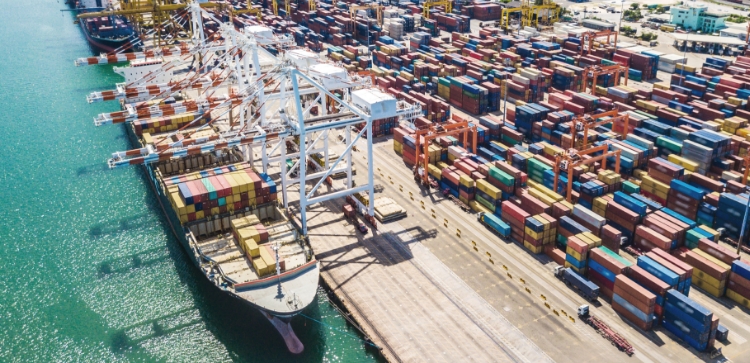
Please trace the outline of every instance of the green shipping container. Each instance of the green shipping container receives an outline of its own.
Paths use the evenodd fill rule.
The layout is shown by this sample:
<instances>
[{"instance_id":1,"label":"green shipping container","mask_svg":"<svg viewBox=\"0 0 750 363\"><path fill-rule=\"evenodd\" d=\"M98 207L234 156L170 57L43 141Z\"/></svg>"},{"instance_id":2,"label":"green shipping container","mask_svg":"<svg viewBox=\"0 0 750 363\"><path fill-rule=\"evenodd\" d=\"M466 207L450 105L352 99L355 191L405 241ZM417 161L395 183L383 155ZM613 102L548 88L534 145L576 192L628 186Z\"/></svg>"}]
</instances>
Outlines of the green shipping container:
<instances>
[{"instance_id":1,"label":"green shipping container","mask_svg":"<svg viewBox=\"0 0 750 363\"><path fill-rule=\"evenodd\" d=\"M489 168L489 176L505 185L510 187L515 184L515 180L512 176L508 174L496 167L493 166Z\"/></svg>"},{"instance_id":2,"label":"green shipping container","mask_svg":"<svg viewBox=\"0 0 750 363\"><path fill-rule=\"evenodd\" d=\"M490 203L490 202L483 198L479 195L475 195L475 197L476 201L480 203L480 204L494 212L496 207Z\"/></svg>"},{"instance_id":3,"label":"green shipping container","mask_svg":"<svg viewBox=\"0 0 750 363\"><path fill-rule=\"evenodd\" d=\"M673 139L661 136L663 137L657 137L656 144L658 146L663 147L673 152L677 153L681 153L682 147L682 143L679 142Z\"/></svg>"},{"instance_id":4,"label":"green shipping container","mask_svg":"<svg viewBox=\"0 0 750 363\"><path fill-rule=\"evenodd\" d=\"M623 264L626 266L632 266L633 264L629 261L622 257L618 254L603 246L602 245L599 249Z\"/></svg>"},{"instance_id":5,"label":"green shipping container","mask_svg":"<svg viewBox=\"0 0 750 363\"><path fill-rule=\"evenodd\" d=\"M640 193L640 186L631 182L625 180L622 184L622 188L625 193L630 194L636 194Z\"/></svg>"}]
</instances>

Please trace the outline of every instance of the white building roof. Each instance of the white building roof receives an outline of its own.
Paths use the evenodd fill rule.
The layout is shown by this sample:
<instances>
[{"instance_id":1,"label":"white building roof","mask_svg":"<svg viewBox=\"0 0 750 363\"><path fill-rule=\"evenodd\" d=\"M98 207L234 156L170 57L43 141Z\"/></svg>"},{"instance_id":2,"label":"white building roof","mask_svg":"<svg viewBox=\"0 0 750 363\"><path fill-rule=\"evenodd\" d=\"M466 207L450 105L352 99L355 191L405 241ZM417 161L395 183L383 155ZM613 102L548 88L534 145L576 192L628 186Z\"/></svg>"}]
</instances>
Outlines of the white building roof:
<instances>
[{"instance_id":1,"label":"white building roof","mask_svg":"<svg viewBox=\"0 0 750 363\"><path fill-rule=\"evenodd\" d=\"M676 40L706 43L715 43L727 45L744 45L745 42L737 38L730 37L726 37L707 35L687 34L677 33L672 34Z\"/></svg>"}]
</instances>

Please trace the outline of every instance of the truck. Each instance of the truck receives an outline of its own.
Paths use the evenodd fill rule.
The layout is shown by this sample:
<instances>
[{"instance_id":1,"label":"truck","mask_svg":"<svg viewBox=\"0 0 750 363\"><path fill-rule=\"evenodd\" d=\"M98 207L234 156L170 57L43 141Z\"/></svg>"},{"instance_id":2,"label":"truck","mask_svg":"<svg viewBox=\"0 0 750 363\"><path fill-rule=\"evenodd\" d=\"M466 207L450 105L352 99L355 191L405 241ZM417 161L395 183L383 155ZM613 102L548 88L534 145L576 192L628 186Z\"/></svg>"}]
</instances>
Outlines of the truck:
<instances>
[{"instance_id":1,"label":"truck","mask_svg":"<svg viewBox=\"0 0 750 363\"><path fill-rule=\"evenodd\" d=\"M509 237L511 233L511 229L509 225L504 222L498 217L494 215L485 213L486 212L480 212L477 217L478 221L484 225L494 233L499 235L503 237Z\"/></svg>"},{"instance_id":2,"label":"truck","mask_svg":"<svg viewBox=\"0 0 750 363\"><path fill-rule=\"evenodd\" d=\"M562 266L555 266L554 273L556 277L566 283L568 286L573 288L581 293L583 297L593 302L598 300L599 292L599 287L590 281L584 278L570 268L566 268Z\"/></svg>"},{"instance_id":3,"label":"truck","mask_svg":"<svg viewBox=\"0 0 750 363\"><path fill-rule=\"evenodd\" d=\"M367 234L369 230L366 225L357 218L357 214L354 208L349 204L344 204L343 208L343 212L346 219L350 221L357 229L361 234Z\"/></svg>"}]
</instances>

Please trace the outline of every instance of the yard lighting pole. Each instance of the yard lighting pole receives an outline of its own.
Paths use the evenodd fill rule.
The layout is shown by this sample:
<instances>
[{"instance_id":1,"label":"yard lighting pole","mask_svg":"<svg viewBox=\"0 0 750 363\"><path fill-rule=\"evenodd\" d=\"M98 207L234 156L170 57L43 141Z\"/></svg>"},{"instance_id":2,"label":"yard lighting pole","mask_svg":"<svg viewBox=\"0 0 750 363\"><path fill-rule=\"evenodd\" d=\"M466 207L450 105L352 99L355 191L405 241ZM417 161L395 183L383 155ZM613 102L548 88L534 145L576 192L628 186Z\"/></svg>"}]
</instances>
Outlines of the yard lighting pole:
<instances>
[{"instance_id":1,"label":"yard lighting pole","mask_svg":"<svg viewBox=\"0 0 750 363\"><path fill-rule=\"evenodd\" d=\"M682 85L684 78L685 67L687 63L686 54L688 47L688 42L689 32L686 32L686 36L685 41L683 56L683 67L681 71L681 76L679 85L682 86ZM744 224L743 227L744 229Z\"/></svg>"},{"instance_id":2,"label":"yard lighting pole","mask_svg":"<svg viewBox=\"0 0 750 363\"><path fill-rule=\"evenodd\" d=\"M620 14L621 14L618 27L618 32L621 32L622 27L621 26L624 15L624 4L625 0L622 0L621 3L621 10Z\"/></svg>"}]
</instances>

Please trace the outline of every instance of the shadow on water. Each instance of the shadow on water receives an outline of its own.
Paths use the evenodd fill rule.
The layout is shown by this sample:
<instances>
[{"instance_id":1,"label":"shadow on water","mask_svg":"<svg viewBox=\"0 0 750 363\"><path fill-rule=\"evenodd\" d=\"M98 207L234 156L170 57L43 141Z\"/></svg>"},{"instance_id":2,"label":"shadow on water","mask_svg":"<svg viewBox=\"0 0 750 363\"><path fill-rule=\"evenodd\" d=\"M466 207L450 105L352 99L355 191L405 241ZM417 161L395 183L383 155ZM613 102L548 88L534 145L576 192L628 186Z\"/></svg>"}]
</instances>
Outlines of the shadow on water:
<instances>
[{"instance_id":1,"label":"shadow on water","mask_svg":"<svg viewBox=\"0 0 750 363\"><path fill-rule=\"evenodd\" d=\"M109 168L106 162L96 163L91 165L83 166L76 169L76 176L80 177L87 176L100 173L109 171Z\"/></svg>"},{"instance_id":2,"label":"shadow on water","mask_svg":"<svg viewBox=\"0 0 750 363\"><path fill-rule=\"evenodd\" d=\"M109 235L113 235L128 231L139 229L147 226L146 223L151 220L150 214L145 213L127 217L116 220L107 222L103 222L95 224L89 228L89 234L90 238L95 239Z\"/></svg>"},{"instance_id":3,"label":"shadow on water","mask_svg":"<svg viewBox=\"0 0 750 363\"><path fill-rule=\"evenodd\" d=\"M164 249L159 247L116 259L105 261L100 264L97 273L100 279L105 278L111 275L127 273L142 268L152 266L165 261L169 259L170 257L164 254Z\"/></svg>"}]
</instances>

